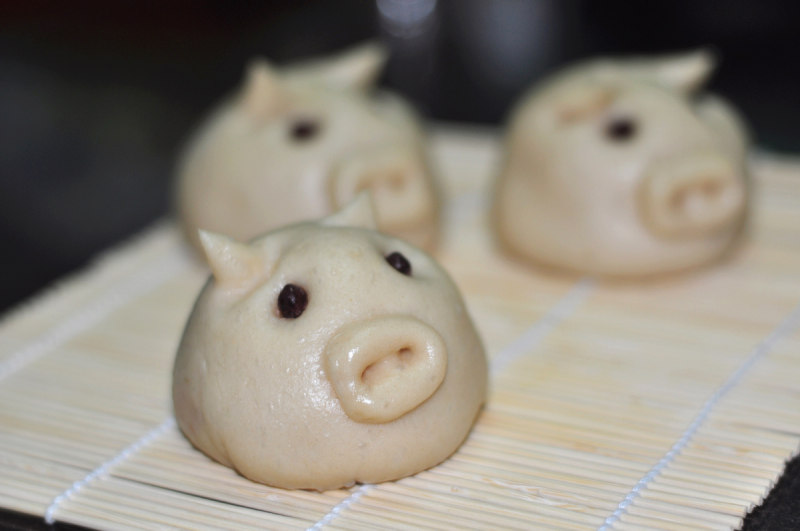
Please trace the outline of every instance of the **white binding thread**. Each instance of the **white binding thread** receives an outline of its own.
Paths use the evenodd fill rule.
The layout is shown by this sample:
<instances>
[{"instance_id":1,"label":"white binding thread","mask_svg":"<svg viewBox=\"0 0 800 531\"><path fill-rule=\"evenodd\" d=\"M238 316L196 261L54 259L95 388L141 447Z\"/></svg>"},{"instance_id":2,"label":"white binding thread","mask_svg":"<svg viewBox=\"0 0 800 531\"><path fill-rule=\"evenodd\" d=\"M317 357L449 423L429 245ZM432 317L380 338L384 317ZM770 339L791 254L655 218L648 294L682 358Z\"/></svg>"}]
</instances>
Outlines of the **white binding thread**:
<instances>
[{"instance_id":1,"label":"white binding thread","mask_svg":"<svg viewBox=\"0 0 800 531\"><path fill-rule=\"evenodd\" d=\"M539 343L554 328L573 313L587 297L594 285L594 280L588 277L584 277L578 282L538 320L513 342L504 348L491 362L490 373L494 375L522 356Z\"/></svg>"},{"instance_id":2,"label":"white binding thread","mask_svg":"<svg viewBox=\"0 0 800 531\"><path fill-rule=\"evenodd\" d=\"M492 361L489 368L491 376L495 374L509 364L523 355L536 345L555 327L574 312L586 298L594 285L594 281L590 278L582 278L538 320L534 323L514 341L502 350ZM307 531L319 531L334 520L344 510L352 505L368 492L377 486L373 484L364 484L336 505L323 517L315 524L307 529Z\"/></svg>"},{"instance_id":3,"label":"white binding thread","mask_svg":"<svg viewBox=\"0 0 800 531\"><path fill-rule=\"evenodd\" d=\"M153 429L125 448L114 457L102 464L82 479L74 482L69 488L54 498L45 512L44 517L45 522L49 525L55 524L55 513L59 506L76 494L94 480L106 477L110 474L111 469L136 453L167 431L175 427L175 418L169 417L157 427Z\"/></svg>"},{"instance_id":4,"label":"white binding thread","mask_svg":"<svg viewBox=\"0 0 800 531\"><path fill-rule=\"evenodd\" d=\"M757 362L771 350L775 343L794 330L800 323L800 304L765 338L756 346L748 357L720 388L719 387L707 401L689 426L669 450L634 486L628 494L619 504L616 509L604 522L598 531L607 531L626 513L628 508L639 495L644 488L653 480L681 453L704 422L718 402L733 388L737 385L744 376L753 366Z\"/></svg>"},{"instance_id":5,"label":"white binding thread","mask_svg":"<svg viewBox=\"0 0 800 531\"><path fill-rule=\"evenodd\" d=\"M117 287L100 300L79 311L66 321L50 329L49 332L9 356L4 362L0 363L0 381L82 332L90 328L112 312L143 292L152 289L178 272L185 263L181 254L172 254L148 269L145 273L132 278L128 282Z\"/></svg>"},{"instance_id":6,"label":"white binding thread","mask_svg":"<svg viewBox=\"0 0 800 531\"><path fill-rule=\"evenodd\" d=\"M373 484L363 484L347 497L337 504L321 519L315 524L307 529L307 531L320 531L324 526L329 524L334 519L338 516L340 512L346 509L360 499L364 495L376 486Z\"/></svg>"}]
</instances>

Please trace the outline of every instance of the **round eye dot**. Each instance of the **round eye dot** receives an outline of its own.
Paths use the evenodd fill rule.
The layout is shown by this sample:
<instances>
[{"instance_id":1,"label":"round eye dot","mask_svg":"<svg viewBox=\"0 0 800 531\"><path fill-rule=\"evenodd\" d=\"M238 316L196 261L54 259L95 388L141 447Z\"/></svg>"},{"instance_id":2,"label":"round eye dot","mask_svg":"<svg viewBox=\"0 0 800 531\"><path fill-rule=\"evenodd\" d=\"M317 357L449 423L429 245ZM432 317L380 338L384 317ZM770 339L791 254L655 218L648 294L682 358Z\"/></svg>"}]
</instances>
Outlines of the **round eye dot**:
<instances>
[{"instance_id":1,"label":"round eye dot","mask_svg":"<svg viewBox=\"0 0 800 531\"><path fill-rule=\"evenodd\" d=\"M398 252L393 252L386 257L386 261L395 269L399 272L407 276L411 276L412 268L410 263L402 253Z\"/></svg>"},{"instance_id":2,"label":"round eye dot","mask_svg":"<svg viewBox=\"0 0 800 531\"><path fill-rule=\"evenodd\" d=\"M320 125L317 121L310 119L295 119L290 126L290 136L292 140L303 142L313 139L318 134L320 129Z\"/></svg>"},{"instance_id":3,"label":"round eye dot","mask_svg":"<svg viewBox=\"0 0 800 531\"><path fill-rule=\"evenodd\" d=\"M637 131L636 123L631 118L623 117L615 118L608 122L605 129L605 133L608 138L616 142L622 142L627 141L633 138Z\"/></svg>"},{"instance_id":4,"label":"round eye dot","mask_svg":"<svg viewBox=\"0 0 800 531\"><path fill-rule=\"evenodd\" d=\"M278 307L281 317L294 319L302 315L308 304L308 294L302 287L292 284L287 284L282 289L278 297Z\"/></svg>"}]
</instances>

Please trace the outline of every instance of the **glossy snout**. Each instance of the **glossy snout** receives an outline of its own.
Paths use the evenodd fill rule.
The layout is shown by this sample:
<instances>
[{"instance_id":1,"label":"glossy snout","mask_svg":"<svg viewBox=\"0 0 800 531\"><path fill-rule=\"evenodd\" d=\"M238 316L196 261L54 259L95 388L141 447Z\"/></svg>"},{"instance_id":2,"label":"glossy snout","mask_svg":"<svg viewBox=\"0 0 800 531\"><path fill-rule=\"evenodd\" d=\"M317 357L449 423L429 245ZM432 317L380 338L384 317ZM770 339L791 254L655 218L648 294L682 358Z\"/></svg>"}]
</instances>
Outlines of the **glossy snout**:
<instances>
[{"instance_id":1,"label":"glossy snout","mask_svg":"<svg viewBox=\"0 0 800 531\"><path fill-rule=\"evenodd\" d=\"M656 235L667 238L682 238L701 237L732 227L741 218L745 205L745 192L743 180L728 160L716 154L700 154L665 160L652 165L646 173L640 186L638 199L640 214L646 226Z\"/></svg>"},{"instance_id":2,"label":"glossy snout","mask_svg":"<svg viewBox=\"0 0 800 531\"><path fill-rule=\"evenodd\" d=\"M428 399L440 386L445 376L447 365L447 353L445 344L438 332L418 319L408 316L387 316L345 325L331 338L324 352L323 361L325 372L345 412L352 420L365 423L383 423L392 421L411 411Z\"/></svg>"}]
</instances>

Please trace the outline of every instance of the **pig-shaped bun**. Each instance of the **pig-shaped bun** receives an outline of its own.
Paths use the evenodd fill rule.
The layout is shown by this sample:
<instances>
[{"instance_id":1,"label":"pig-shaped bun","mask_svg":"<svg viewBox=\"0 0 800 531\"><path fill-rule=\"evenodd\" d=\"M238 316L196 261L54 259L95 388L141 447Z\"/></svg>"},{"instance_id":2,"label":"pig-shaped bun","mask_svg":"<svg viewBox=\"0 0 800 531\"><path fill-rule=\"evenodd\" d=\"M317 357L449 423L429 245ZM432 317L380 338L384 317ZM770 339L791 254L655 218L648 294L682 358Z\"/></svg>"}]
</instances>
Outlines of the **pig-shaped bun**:
<instances>
[{"instance_id":1,"label":"pig-shaped bun","mask_svg":"<svg viewBox=\"0 0 800 531\"><path fill-rule=\"evenodd\" d=\"M433 249L438 235L439 197L427 163L422 130L413 112L402 100L387 93L371 94L374 82L386 57L382 49L371 43L332 57L278 70L263 59L251 62L243 88L214 112L190 142L178 168L175 195L177 213L188 237L199 249L198 228L218 232L243 241L286 224L325 216L346 205L360 190L372 190L380 229L427 249Z\"/></svg>"},{"instance_id":2,"label":"pig-shaped bun","mask_svg":"<svg viewBox=\"0 0 800 531\"><path fill-rule=\"evenodd\" d=\"M372 230L372 205L364 193L346 209L319 222L304 222L276 230L247 245L209 232L200 236L213 275L197 300L180 343L173 374L173 400L178 425L192 443L208 455L253 480L277 487L325 490L360 483L373 483L401 478L436 465L452 454L466 437L486 396L487 364L483 347L457 288L442 268L427 254L408 243Z\"/></svg>"},{"instance_id":3,"label":"pig-shaped bun","mask_svg":"<svg viewBox=\"0 0 800 531\"><path fill-rule=\"evenodd\" d=\"M557 75L524 98L513 113L506 142L506 159L496 184L492 216L497 239L509 252L531 261L585 273L615 276L641 276L676 271L706 263L726 252L742 229L747 204L746 139L741 123L731 109L716 97L696 94L713 67L712 59L705 51L650 59L598 60L573 67Z\"/></svg>"}]
</instances>

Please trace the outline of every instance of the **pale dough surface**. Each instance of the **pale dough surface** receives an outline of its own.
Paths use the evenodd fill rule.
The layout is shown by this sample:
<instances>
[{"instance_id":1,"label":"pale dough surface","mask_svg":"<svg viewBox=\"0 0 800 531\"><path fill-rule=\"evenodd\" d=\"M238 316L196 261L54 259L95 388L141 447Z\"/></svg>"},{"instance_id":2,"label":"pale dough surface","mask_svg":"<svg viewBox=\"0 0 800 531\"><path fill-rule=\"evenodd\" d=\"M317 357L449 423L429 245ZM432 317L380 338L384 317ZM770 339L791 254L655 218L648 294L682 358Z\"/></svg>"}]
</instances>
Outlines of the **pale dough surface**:
<instances>
[{"instance_id":1,"label":"pale dough surface","mask_svg":"<svg viewBox=\"0 0 800 531\"><path fill-rule=\"evenodd\" d=\"M493 196L492 218L495 235L506 251L527 261L583 273L614 276L641 276L677 271L714 261L734 244L743 226L749 202L749 179L745 161L747 140L740 119L727 104L714 96L697 97L696 90L713 67L707 55L701 54L639 60L596 60L561 71L532 90L515 108L505 140L505 155Z\"/></svg>"},{"instance_id":2,"label":"pale dough surface","mask_svg":"<svg viewBox=\"0 0 800 531\"><path fill-rule=\"evenodd\" d=\"M402 241L371 230L338 225L336 220L319 223L303 223L273 232L248 245L217 239L216 262L212 260L214 275L199 296L185 330L175 364L173 387L175 414L181 428L193 444L218 461L232 467L253 480L284 488L329 489L361 482L372 483L400 478L434 466L452 454L466 437L486 396L487 364L482 345L457 288L441 267L426 253ZM390 421L379 409L377 420L357 421L335 389L343 376L329 368L331 352L340 352L335 344L357 340L366 348L381 348L383 343L400 342L412 349L429 344L439 354L445 353L444 366L421 367L418 378L397 377L374 395L382 399L410 399L411 410ZM295 320L281 317L276 305L281 290L289 283L302 286L308 294L308 308ZM411 276L403 275L387 263L385 256L400 251L412 266ZM372 372L375 379L394 368L389 363ZM439 382L419 384L425 377L436 378L436 371L441 371ZM373 385L364 369L363 385Z\"/></svg>"},{"instance_id":3,"label":"pale dough surface","mask_svg":"<svg viewBox=\"0 0 800 531\"><path fill-rule=\"evenodd\" d=\"M302 67L279 69L262 60L251 63L241 89L215 109L190 139L178 166L174 191L177 214L187 236L198 248L197 229L213 231L244 241L289 223L320 218L342 208L362 190L370 189L377 206L378 226L384 231L431 250L438 240L440 196L429 162L424 132L412 108L397 96L372 90L372 79L378 75L384 60L373 48L364 47Z\"/></svg>"}]
</instances>

